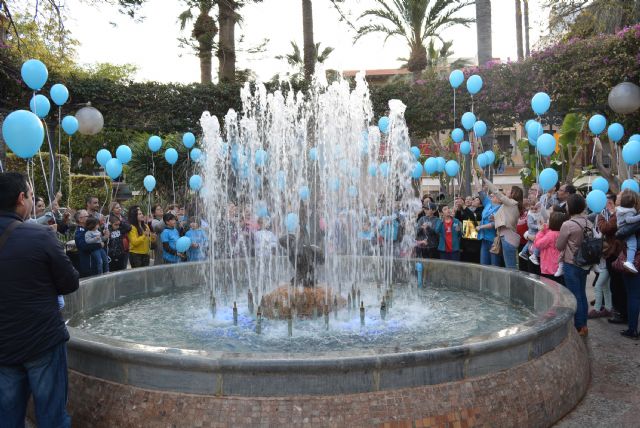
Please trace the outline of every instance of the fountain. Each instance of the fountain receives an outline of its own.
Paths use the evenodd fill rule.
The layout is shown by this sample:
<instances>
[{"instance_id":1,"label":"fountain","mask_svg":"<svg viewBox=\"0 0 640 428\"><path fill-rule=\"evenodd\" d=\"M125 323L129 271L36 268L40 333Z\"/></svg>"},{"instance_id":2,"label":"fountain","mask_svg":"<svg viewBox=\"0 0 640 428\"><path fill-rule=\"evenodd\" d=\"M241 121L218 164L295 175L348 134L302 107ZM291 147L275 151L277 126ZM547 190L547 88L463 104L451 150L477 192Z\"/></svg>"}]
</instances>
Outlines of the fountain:
<instances>
[{"instance_id":1,"label":"fountain","mask_svg":"<svg viewBox=\"0 0 640 428\"><path fill-rule=\"evenodd\" d=\"M589 376L586 348L572 327L575 303L569 293L552 281L500 269L460 263L409 259L413 233L411 219L419 206L412 190L411 172L415 164L404 119L405 106L398 100L389 101L389 129L383 134L371 126L372 110L366 83L360 74L353 89L343 80L328 85L319 72L309 95L277 92L268 94L262 85L242 89L243 115L228 111L222 133L218 119L205 112L202 117L204 155L200 167L204 182L199 205L207 222L213 255L206 261L132 270L84 280L80 290L68 299L64 314L69 321L70 408L76 420L89 425L300 425L304 424L369 426L391 422L437 424L441 421L486 425L550 425L574 407L586 390ZM378 227L380 237L373 243L366 231Z\"/></svg>"}]
</instances>

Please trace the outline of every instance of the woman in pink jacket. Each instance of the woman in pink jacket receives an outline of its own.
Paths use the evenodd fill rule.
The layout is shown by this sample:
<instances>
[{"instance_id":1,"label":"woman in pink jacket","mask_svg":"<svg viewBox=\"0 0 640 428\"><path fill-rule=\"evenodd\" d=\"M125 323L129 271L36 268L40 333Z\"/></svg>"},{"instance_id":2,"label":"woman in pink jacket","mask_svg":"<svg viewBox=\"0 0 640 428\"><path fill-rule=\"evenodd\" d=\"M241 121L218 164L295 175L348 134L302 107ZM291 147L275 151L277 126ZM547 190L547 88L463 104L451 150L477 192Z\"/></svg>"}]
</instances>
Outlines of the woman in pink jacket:
<instances>
[{"instance_id":1,"label":"woman in pink jacket","mask_svg":"<svg viewBox=\"0 0 640 428\"><path fill-rule=\"evenodd\" d=\"M563 284L563 278L554 276L557 270L560 257L560 253L556 248L555 242L558 238L560 229L563 223L567 218L566 214L559 212L552 212L549 219L549 223L537 234L533 245L540 250L540 262L541 275L548 278Z\"/></svg>"}]
</instances>

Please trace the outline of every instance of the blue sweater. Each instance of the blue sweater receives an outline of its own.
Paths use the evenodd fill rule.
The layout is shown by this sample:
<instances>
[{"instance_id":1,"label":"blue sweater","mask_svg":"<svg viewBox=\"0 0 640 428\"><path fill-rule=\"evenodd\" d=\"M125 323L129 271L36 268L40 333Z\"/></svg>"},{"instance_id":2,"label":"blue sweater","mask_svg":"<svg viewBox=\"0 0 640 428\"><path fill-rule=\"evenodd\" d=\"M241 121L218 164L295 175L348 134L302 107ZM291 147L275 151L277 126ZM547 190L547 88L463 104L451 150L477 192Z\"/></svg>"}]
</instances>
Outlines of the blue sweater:
<instances>
[{"instance_id":1,"label":"blue sweater","mask_svg":"<svg viewBox=\"0 0 640 428\"><path fill-rule=\"evenodd\" d=\"M482 219L480 225L491 224L493 223L490 220L490 216L495 214L501 206L500 204L492 204L491 200L486 193L487 192L482 191L479 194L480 198L484 207L482 214ZM478 231L478 239L481 240L493 241L496 235L495 226L490 228L483 228Z\"/></svg>"},{"instance_id":2,"label":"blue sweater","mask_svg":"<svg viewBox=\"0 0 640 428\"><path fill-rule=\"evenodd\" d=\"M460 242L462 231L462 223L457 219L453 218L452 229L452 251L455 252L460 250ZM445 238L444 221L441 219L439 219L436 225L436 231L439 237L439 241L438 250L444 252L446 247L445 242Z\"/></svg>"}]
</instances>

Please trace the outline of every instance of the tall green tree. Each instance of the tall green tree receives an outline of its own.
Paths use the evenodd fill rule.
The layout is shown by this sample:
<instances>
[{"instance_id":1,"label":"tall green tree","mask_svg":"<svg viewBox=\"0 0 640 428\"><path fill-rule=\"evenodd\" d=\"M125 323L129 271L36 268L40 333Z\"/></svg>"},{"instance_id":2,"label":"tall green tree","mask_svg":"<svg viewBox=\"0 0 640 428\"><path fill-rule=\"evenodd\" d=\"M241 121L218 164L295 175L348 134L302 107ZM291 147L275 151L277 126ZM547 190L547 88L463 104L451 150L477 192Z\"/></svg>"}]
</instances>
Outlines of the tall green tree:
<instances>
[{"instance_id":1,"label":"tall green tree","mask_svg":"<svg viewBox=\"0 0 640 428\"><path fill-rule=\"evenodd\" d=\"M477 37L477 47L478 65L482 66L492 59L492 47L491 12L491 0L476 0L475 3Z\"/></svg>"},{"instance_id":2,"label":"tall green tree","mask_svg":"<svg viewBox=\"0 0 640 428\"><path fill-rule=\"evenodd\" d=\"M366 35L373 33L381 33L386 35L385 40L393 36L404 38L410 50L408 68L413 74L415 80L419 79L421 72L429 65L425 43L429 38L439 38L441 32L447 28L457 25L469 26L475 19L457 16L458 12L467 6L473 4L473 0L374 0L378 8L365 10L358 19L370 18L370 23L358 27L354 42Z\"/></svg>"},{"instance_id":3,"label":"tall green tree","mask_svg":"<svg viewBox=\"0 0 640 428\"><path fill-rule=\"evenodd\" d=\"M196 51L200 61L200 65L201 83L208 84L212 82L212 60L214 45L214 39L218 31L218 28L213 17L210 14L214 4L214 0L184 0L188 8L179 15L180 29L184 30L189 22L193 21L194 17L194 9L197 13L197 17L193 23L193 28L190 36L196 41Z\"/></svg>"}]
</instances>

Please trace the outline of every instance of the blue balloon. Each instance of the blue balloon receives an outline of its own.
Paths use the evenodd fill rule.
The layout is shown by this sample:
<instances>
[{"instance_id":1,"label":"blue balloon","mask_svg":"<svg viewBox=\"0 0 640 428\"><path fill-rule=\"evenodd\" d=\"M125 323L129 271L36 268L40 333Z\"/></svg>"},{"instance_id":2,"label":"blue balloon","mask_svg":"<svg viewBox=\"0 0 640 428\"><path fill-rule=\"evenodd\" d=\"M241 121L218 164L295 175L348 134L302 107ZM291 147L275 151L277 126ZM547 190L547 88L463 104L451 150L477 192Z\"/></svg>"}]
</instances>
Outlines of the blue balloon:
<instances>
[{"instance_id":1,"label":"blue balloon","mask_svg":"<svg viewBox=\"0 0 640 428\"><path fill-rule=\"evenodd\" d=\"M426 173L430 175L435 174L438 168L438 163L437 159L433 157L429 157L424 163L424 168Z\"/></svg>"},{"instance_id":2,"label":"blue balloon","mask_svg":"<svg viewBox=\"0 0 640 428\"><path fill-rule=\"evenodd\" d=\"M143 184L147 192L152 192L156 186L156 182L155 178L151 175L146 175L143 181Z\"/></svg>"},{"instance_id":3,"label":"blue balloon","mask_svg":"<svg viewBox=\"0 0 640 428\"><path fill-rule=\"evenodd\" d=\"M525 124L524 128L526 132L528 132L529 126L533 124L533 123L537 123L537 121L533 119L529 119Z\"/></svg>"},{"instance_id":4,"label":"blue balloon","mask_svg":"<svg viewBox=\"0 0 640 428\"><path fill-rule=\"evenodd\" d=\"M286 175L285 171L281 170L279 170L276 174L276 178L277 186L280 191L284 191L286 187Z\"/></svg>"},{"instance_id":5,"label":"blue balloon","mask_svg":"<svg viewBox=\"0 0 640 428\"><path fill-rule=\"evenodd\" d=\"M352 167L349 173L352 178L356 180L358 180L360 177L360 168L358 167Z\"/></svg>"},{"instance_id":6,"label":"blue balloon","mask_svg":"<svg viewBox=\"0 0 640 428\"><path fill-rule=\"evenodd\" d=\"M148 146L151 151L155 153L156 152L161 149L162 142L161 138L157 136L154 135L149 138L148 142Z\"/></svg>"},{"instance_id":7,"label":"blue balloon","mask_svg":"<svg viewBox=\"0 0 640 428\"><path fill-rule=\"evenodd\" d=\"M310 193L309 187L305 185L299 187L298 193L301 200L306 201L309 199Z\"/></svg>"},{"instance_id":8,"label":"blue balloon","mask_svg":"<svg viewBox=\"0 0 640 428\"><path fill-rule=\"evenodd\" d=\"M202 153L200 149L196 148L193 148L190 152L190 157L192 161L198 161L201 157Z\"/></svg>"},{"instance_id":9,"label":"blue balloon","mask_svg":"<svg viewBox=\"0 0 640 428\"><path fill-rule=\"evenodd\" d=\"M455 89L457 88L463 83L464 79L464 73L460 70L455 70L450 73L449 78L450 85Z\"/></svg>"},{"instance_id":10,"label":"blue balloon","mask_svg":"<svg viewBox=\"0 0 640 428\"><path fill-rule=\"evenodd\" d=\"M468 78L467 83L467 89L470 94L473 95L477 94L482 88L483 84L483 82L482 78L478 75L473 75Z\"/></svg>"},{"instance_id":11,"label":"blue balloon","mask_svg":"<svg viewBox=\"0 0 640 428\"><path fill-rule=\"evenodd\" d=\"M317 161L318 157L318 155L317 148L314 147L309 150L309 156L310 160L315 161Z\"/></svg>"},{"instance_id":12,"label":"blue balloon","mask_svg":"<svg viewBox=\"0 0 640 428\"><path fill-rule=\"evenodd\" d=\"M470 142L466 141L463 141L460 145L460 153L464 154L462 155L466 155L470 154L471 150L471 146Z\"/></svg>"},{"instance_id":13,"label":"blue balloon","mask_svg":"<svg viewBox=\"0 0 640 428\"><path fill-rule=\"evenodd\" d=\"M358 190L356 186L352 185L350 187L349 185L348 192L349 196L354 197L356 197L358 194Z\"/></svg>"},{"instance_id":14,"label":"blue balloon","mask_svg":"<svg viewBox=\"0 0 640 428\"><path fill-rule=\"evenodd\" d=\"M79 126L78 120L74 116L68 115L63 118L61 124L63 129L65 133L69 135L73 135L78 130Z\"/></svg>"},{"instance_id":15,"label":"blue balloon","mask_svg":"<svg viewBox=\"0 0 640 428\"><path fill-rule=\"evenodd\" d=\"M370 163L368 167L368 172L371 177L375 177L377 174L378 167L377 164L374 163Z\"/></svg>"},{"instance_id":16,"label":"blue balloon","mask_svg":"<svg viewBox=\"0 0 640 428\"><path fill-rule=\"evenodd\" d=\"M38 116L38 117L43 118L47 116L50 110L51 105L47 97L43 95L39 94L31 98L30 103L30 110Z\"/></svg>"},{"instance_id":17,"label":"blue balloon","mask_svg":"<svg viewBox=\"0 0 640 428\"><path fill-rule=\"evenodd\" d=\"M414 179L418 179L422 176L423 172L423 167L421 163L416 161L414 165L414 167L411 173L412 178Z\"/></svg>"},{"instance_id":18,"label":"blue balloon","mask_svg":"<svg viewBox=\"0 0 640 428\"><path fill-rule=\"evenodd\" d=\"M607 133L610 140L614 142L618 142L619 141L623 138L624 134L624 128L621 124L617 123L612 123L608 128Z\"/></svg>"},{"instance_id":19,"label":"blue balloon","mask_svg":"<svg viewBox=\"0 0 640 428\"><path fill-rule=\"evenodd\" d=\"M464 132L463 130L459 128L455 128L451 133L451 137L454 142L458 143L462 141L464 137Z\"/></svg>"},{"instance_id":20,"label":"blue balloon","mask_svg":"<svg viewBox=\"0 0 640 428\"><path fill-rule=\"evenodd\" d=\"M532 97L531 104L532 108L534 112L538 115L542 115L546 113L550 107L551 101L549 95L543 92L539 92Z\"/></svg>"},{"instance_id":21,"label":"blue balloon","mask_svg":"<svg viewBox=\"0 0 640 428\"><path fill-rule=\"evenodd\" d=\"M341 183L340 179L336 177L333 177L329 179L329 189L335 192L339 190L340 188Z\"/></svg>"},{"instance_id":22,"label":"blue balloon","mask_svg":"<svg viewBox=\"0 0 640 428\"><path fill-rule=\"evenodd\" d=\"M437 172L442 173L444 170L446 164L446 160L442 157L438 157L436 158L437 162Z\"/></svg>"},{"instance_id":23,"label":"blue balloon","mask_svg":"<svg viewBox=\"0 0 640 428\"><path fill-rule=\"evenodd\" d=\"M537 149L541 156L549 156L555 151L556 145L556 141L553 135L547 133L543 133L537 140Z\"/></svg>"},{"instance_id":24,"label":"blue balloon","mask_svg":"<svg viewBox=\"0 0 640 428\"><path fill-rule=\"evenodd\" d=\"M18 110L9 114L5 119L2 126L2 134L6 143L16 156L26 159L32 157L39 151L44 139L44 128L42 122L36 115L29 111L23 110Z\"/></svg>"},{"instance_id":25,"label":"blue balloon","mask_svg":"<svg viewBox=\"0 0 640 428\"><path fill-rule=\"evenodd\" d=\"M626 179L623 183L621 187L621 190L626 190L628 189L638 193L640 192L640 186L639 186L637 181L633 179Z\"/></svg>"},{"instance_id":26,"label":"blue balloon","mask_svg":"<svg viewBox=\"0 0 640 428\"><path fill-rule=\"evenodd\" d=\"M632 140L623 146L622 152L622 156L624 161L627 165L634 165L640 162L640 140Z\"/></svg>"},{"instance_id":27,"label":"blue balloon","mask_svg":"<svg viewBox=\"0 0 640 428\"><path fill-rule=\"evenodd\" d=\"M297 214L295 213L288 213L285 219L285 225L287 229L288 232L291 233L295 232L298 227L299 223L299 219Z\"/></svg>"},{"instance_id":28,"label":"blue balloon","mask_svg":"<svg viewBox=\"0 0 640 428\"><path fill-rule=\"evenodd\" d=\"M110 152L106 149L102 149L98 151L96 155L96 159L100 166L105 167L106 169L106 165L108 161L112 159L112 156Z\"/></svg>"},{"instance_id":29,"label":"blue balloon","mask_svg":"<svg viewBox=\"0 0 640 428\"><path fill-rule=\"evenodd\" d=\"M388 133L389 123L389 118L385 116L382 116L378 121L378 127L381 132L385 134Z\"/></svg>"},{"instance_id":30,"label":"blue balloon","mask_svg":"<svg viewBox=\"0 0 640 428\"><path fill-rule=\"evenodd\" d=\"M256 213L258 217L263 218L267 217L269 216L269 212L267 207L265 203L263 201L257 208Z\"/></svg>"},{"instance_id":31,"label":"blue balloon","mask_svg":"<svg viewBox=\"0 0 640 428\"><path fill-rule=\"evenodd\" d=\"M639 140L640 142L640 134L634 134L629 138L628 142L629 141Z\"/></svg>"},{"instance_id":32,"label":"blue balloon","mask_svg":"<svg viewBox=\"0 0 640 428\"><path fill-rule=\"evenodd\" d=\"M482 169L486 168L486 167L488 164L487 158L485 154L486 153L482 153L478 155L476 161L479 167Z\"/></svg>"},{"instance_id":33,"label":"blue balloon","mask_svg":"<svg viewBox=\"0 0 640 428\"><path fill-rule=\"evenodd\" d=\"M487 161L487 166L492 165L495 161L495 154L493 151L489 150L485 152L484 153L485 157Z\"/></svg>"},{"instance_id":34,"label":"blue balloon","mask_svg":"<svg viewBox=\"0 0 640 428\"><path fill-rule=\"evenodd\" d=\"M450 160L446 162L445 167L445 171L448 176L453 177L457 175L459 171L460 167L457 161L453 160Z\"/></svg>"},{"instance_id":35,"label":"blue balloon","mask_svg":"<svg viewBox=\"0 0 640 428\"><path fill-rule=\"evenodd\" d=\"M126 164L131 160L132 156L132 152L130 148L125 145L121 145L117 148L116 153L116 157L122 164Z\"/></svg>"},{"instance_id":36,"label":"blue balloon","mask_svg":"<svg viewBox=\"0 0 640 428\"><path fill-rule=\"evenodd\" d=\"M606 195L603 191L595 189L597 190L593 190L587 194L586 201L588 207L592 212L597 213L601 212L605 208L607 200Z\"/></svg>"},{"instance_id":37,"label":"blue balloon","mask_svg":"<svg viewBox=\"0 0 640 428\"><path fill-rule=\"evenodd\" d=\"M558 174L556 170L552 168L546 168L539 174L539 184L542 190L546 192L550 189L555 186L558 181Z\"/></svg>"},{"instance_id":38,"label":"blue balloon","mask_svg":"<svg viewBox=\"0 0 640 428\"><path fill-rule=\"evenodd\" d=\"M191 240L188 236L184 236L179 238L176 242L176 248L177 252L181 253L185 253L191 246Z\"/></svg>"},{"instance_id":39,"label":"blue balloon","mask_svg":"<svg viewBox=\"0 0 640 428\"><path fill-rule=\"evenodd\" d=\"M531 145L536 146L538 138L544 133L543 126L538 122L534 121L532 122L528 122L528 125L526 129L528 139Z\"/></svg>"},{"instance_id":40,"label":"blue balloon","mask_svg":"<svg viewBox=\"0 0 640 428\"><path fill-rule=\"evenodd\" d=\"M416 160L420 157L421 153L419 148L415 146L412 146L410 149L411 152Z\"/></svg>"},{"instance_id":41,"label":"blue balloon","mask_svg":"<svg viewBox=\"0 0 640 428\"><path fill-rule=\"evenodd\" d=\"M385 162L384 162L379 165L379 169L380 173L383 178L387 178L389 174L389 164Z\"/></svg>"},{"instance_id":42,"label":"blue balloon","mask_svg":"<svg viewBox=\"0 0 640 428\"><path fill-rule=\"evenodd\" d=\"M62 84L56 84L51 87L50 92L50 96L56 105L60 106L66 103L69 97L69 92L67 88Z\"/></svg>"},{"instance_id":43,"label":"blue balloon","mask_svg":"<svg viewBox=\"0 0 640 428\"><path fill-rule=\"evenodd\" d=\"M601 134L605 130L607 123L606 119L603 115L597 114L589 118L589 128L592 133L596 135Z\"/></svg>"},{"instance_id":44,"label":"blue balloon","mask_svg":"<svg viewBox=\"0 0 640 428\"><path fill-rule=\"evenodd\" d=\"M605 193L605 194L608 192L609 188L609 183L605 178L601 177L596 177L598 178L595 178L591 186L593 190L599 190Z\"/></svg>"},{"instance_id":45,"label":"blue balloon","mask_svg":"<svg viewBox=\"0 0 640 428\"><path fill-rule=\"evenodd\" d=\"M471 112L466 112L462 115L461 122L462 124L465 129L468 130L472 129L476 121L476 116Z\"/></svg>"},{"instance_id":46,"label":"blue balloon","mask_svg":"<svg viewBox=\"0 0 640 428\"><path fill-rule=\"evenodd\" d=\"M43 87L47 80L48 76L48 71L46 66L40 61L35 59L31 59L22 64L21 70L21 75L23 80L27 85L27 86L33 90L39 90Z\"/></svg>"},{"instance_id":47,"label":"blue balloon","mask_svg":"<svg viewBox=\"0 0 640 428\"><path fill-rule=\"evenodd\" d=\"M483 121L476 121L474 124L473 128L475 136L480 138L486 135L487 130L487 126L485 122Z\"/></svg>"},{"instance_id":48,"label":"blue balloon","mask_svg":"<svg viewBox=\"0 0 640 428\"><path fill-rule=\"evenodd\" d=\"M268 155L266 151L262 149L258 149L255 153L255 165L258 166L264 166L268 158Z\"/></svg>"},{"instance_id":49,"label":"blue balloon","mask_svg":"<svg viewBox=\"0 0 640 428\"><path fill-rule=\"evenodd\" d=\"M189 185L191 189L195 191L199 190L202 186L202 179L200 175L194 175L190 177L189 181Z\"/></svg>"},{"instance_id":50,"label":"blue balloon","mask_svg":"<svg viewBox=\"0 0 640 428\"><path fill-rule=\"evenodd\" d=\"M170 165L174 165L177 162L178 158L178 153L174 148L170 148L165 151L165 159Z\"/></svg>"},{"instance_id":51,"label":"blue balloon","mask_svg":"<svg viewBox=\"0 0 640 428\"><path fill-rule=\"evenodd\" d=\"M117 178L121 175L123 167L121 162L117 159L116 158L112 158L107 161L105 166L105 170L107 174L110 178L115 180Z\"/></svg>"},{"instance_id":52,"label":"blue balloon","mask_svg":"<svg viewBox=\"0 0 640 428\"><path fill-rule=\"evenodd\" d=\"M188 149L192 148L195 143L196 139L193 133L189 132L187 132L183 134L183 145Z\"/></svg>"}]
</instances>

